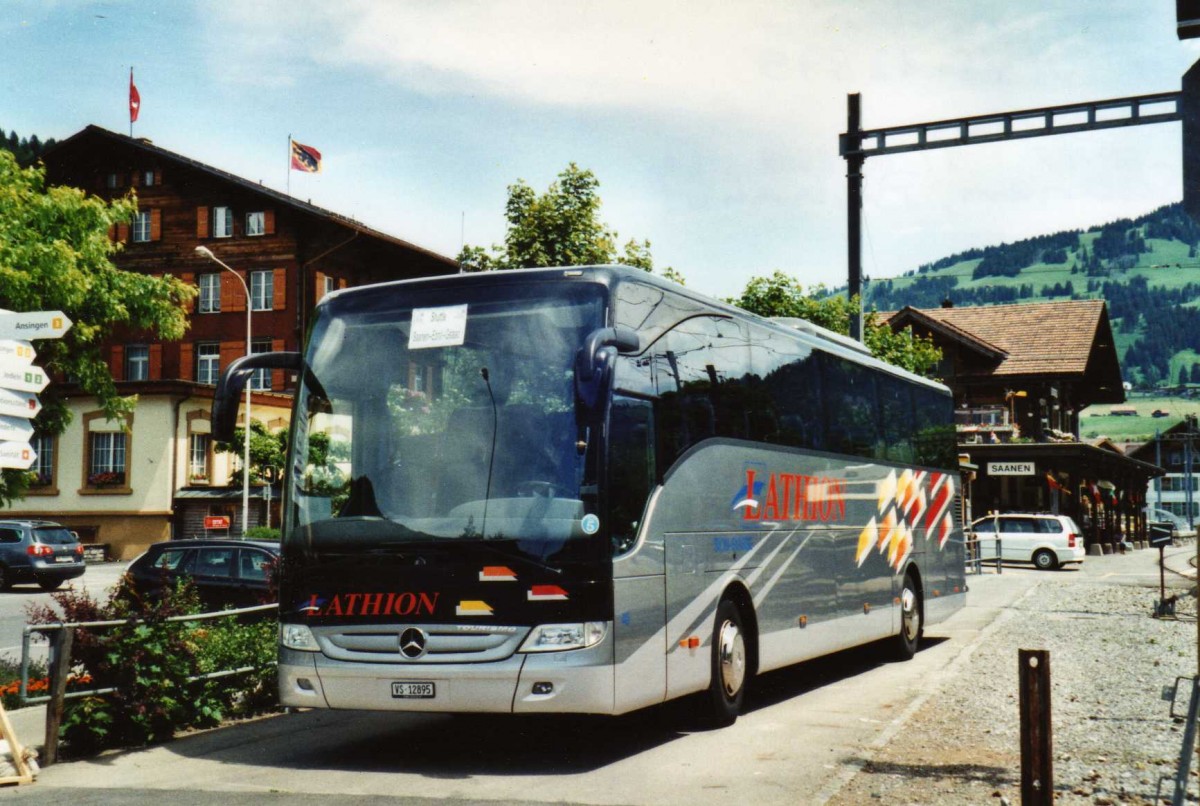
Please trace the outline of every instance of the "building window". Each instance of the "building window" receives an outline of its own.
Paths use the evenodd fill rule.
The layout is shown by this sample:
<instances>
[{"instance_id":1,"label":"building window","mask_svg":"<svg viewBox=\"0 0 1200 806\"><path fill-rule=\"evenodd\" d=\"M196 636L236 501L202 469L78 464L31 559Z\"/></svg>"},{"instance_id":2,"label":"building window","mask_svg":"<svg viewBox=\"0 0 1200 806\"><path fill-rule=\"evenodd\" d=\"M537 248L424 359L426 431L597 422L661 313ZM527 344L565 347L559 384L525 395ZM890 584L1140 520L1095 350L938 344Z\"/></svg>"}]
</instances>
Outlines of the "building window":
<instances>
[{"instance_id":1,"label":"building window","mask_svg":"<svg viewBox=\"0 0 1200 806\"><path fill-rule=\"evenodd\" d=\"M274 272L270 270L250 271L250 287L252 307L252 311L265 311L272 310L273 304L273 280Z\"/></svg>"},{"instance_id":2,"label":"building window","mask_svg":"<svg viewBox=\"0 0 1200 806\"><path fill-rule=\"evenodd\" d=\"M249 383L252 390L267 391L271 390L271 370L263 368L254 371ZM251 354L268 353L272 351L271 339L255 339L252 341Z\"/></svg>"},{"instance_id":3,"label":"building window","mask_svg":"<svg viewBox=\"0 0 1200 806\"><path fill-rule=\"evenodd\" d=\"M216 238L227 238L233 236L233 217L232 208L228 207L219 206L213 208L212 235Z\"/></svg>"},{"instance_id":4,"label":"building window","mask_svg":"<svg viewBox=\"0 0 1200 806\"><path fill-rule=\"evenodd\" d=\"M189 453L189 484L207 484L209 480L209 456L211 444L211 437L207 434L191 434L190 438Z\"/></svg>"},{"instance_id":5,"label":"building window","mask_svg":"<svg viewBox=\"0 0 1200 806\"><path fill-rule=\"evenodd\" d=\"M200 383L216 385L219 375L220 345L216 343L201 343L196 346L196 380Z\"/></svg>"},{"instance_id":6,"label":"building window","mask_svg":"<svg viewBox=\"0 0 1200 806\"><path fill-rule=\"evenodd\" d=\"M146 187L151 187L155 185L155 170L144 170L142 176L142 184Z\"/></svg>"},{"instance_id":7,"label":"building window","mask_svg":"<svg viewBox=\"0 0 1200 806\"><path fill-rule=\"evenodd\" d=\"M330 276L323 276L323 282L324 286L323 291L323 295L326 295L336 290L336 282L334 277Z\"/></svg>"},{"instance_id":8,"label":"building window","mask_svg":"<svg viewBox=\"0 0 1200 806\"><path fill-rule=\"evenodd\" d=\"M203 313L220 312L220 273L206 273L199 275L199 289L198 312Z\"/></svg>"},{"instance_id":9,"label":"building window","mask_svg":"<svg viewBox=\"0 0 1200 806\"><path fill-rule=\"evenodd\" d=\"M246 214L245 234L248 236L259 236L264 235L266 231L265 222L265 213L261 211L256 212L250 212Z\"/></svg>"},{"instance_id":10,"label":"building window","mask_svg":"<svg viewBox=\"0 0 1200 806\"><path fill-rule=\"evenodd\" d=\"M120 487L126 484L126 435L121 432L90 433L90 454L87 484L93 487Z\"/></svg>"},{"instance_id":11,"label":"building window","mask_svg":"<svg viewBox=\"0 0 1200 806\"><path fill-rule=\"evenodd\" d=\"M145 243L151 241L151 213L148 211L142 211L135 214L132 231L132 240L136 243Z\"/></svg>"},{"instance_id":12,"label":"building window","mask_svg":"<svg viewBox=\"0 0 1200 806\"><path fill-rule=\"evenodd\" d=\"M106 175L105 182L106 187L111 190L119 187L119 177L117 173L110 173Z\"/></svg>"},{"instance_id":13,"label":"building window","mask_svg":"<svg viewBox=\"0 0 1200 806\"><path fill-rule=\"evenodd\" d=\"M145 345L126 345L125 350L125 379L131 381L142 381L149 380L149 347Z\"/></svg>"},{"instance_id":14,"label":"building window","mask_svg":"<svg viewBox=\"0 0 1200 806\"><path fill-rule=\"evenodd\" d=\"M46 434L34 434L29 443L37 455L36 461L28 470L35 476L31 484L32 489L40 489L51 488L55 487L54 454L55 450L54 437Z\"/></svg>"}]
</instances>

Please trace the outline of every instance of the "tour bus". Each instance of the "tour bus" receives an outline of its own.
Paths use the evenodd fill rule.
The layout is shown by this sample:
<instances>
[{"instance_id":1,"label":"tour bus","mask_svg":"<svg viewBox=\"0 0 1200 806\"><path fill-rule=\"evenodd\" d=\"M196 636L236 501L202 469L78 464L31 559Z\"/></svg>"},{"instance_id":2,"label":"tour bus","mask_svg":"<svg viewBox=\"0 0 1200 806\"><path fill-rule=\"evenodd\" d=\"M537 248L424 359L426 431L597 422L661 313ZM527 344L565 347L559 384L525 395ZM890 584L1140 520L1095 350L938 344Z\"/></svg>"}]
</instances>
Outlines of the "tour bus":
<instances>
[{"instance_id":1,"label":"tour bus","mask_svg":"<svg viewBox=\"0 0 1200 806\"><path fill-rule=\"evenodd\" d=\"M943 619L965 603L962 527L954 516L957 480L952 401L946 387L874 359L858 343L800 320L770 321L629 267L586 267L491 272L387 283L332 292L318 304L305 352L257 354L235 360L220 378L212 412L216 439L232 436L243 383L258 368L288 368L297 378L284 496L279 583L279 687L284 706L407 711L620 714L695 692L715 724L734 721L753 675L871 641L911 658L926 625Z\"/></svg>"}]
</instances>

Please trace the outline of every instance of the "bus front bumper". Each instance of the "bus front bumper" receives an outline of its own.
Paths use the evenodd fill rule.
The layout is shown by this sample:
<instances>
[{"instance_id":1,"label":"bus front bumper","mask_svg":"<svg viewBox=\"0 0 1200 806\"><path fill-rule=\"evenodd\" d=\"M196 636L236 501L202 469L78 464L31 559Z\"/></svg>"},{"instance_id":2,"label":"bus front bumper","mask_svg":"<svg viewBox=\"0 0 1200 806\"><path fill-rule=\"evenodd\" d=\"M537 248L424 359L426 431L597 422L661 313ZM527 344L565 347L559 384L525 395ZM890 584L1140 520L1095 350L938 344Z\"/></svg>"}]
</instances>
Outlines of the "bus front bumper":
<instances>
[{"instance_id":1,"label":"bus front bumper","mask_svg":"<svg viewBox=\"0 0 1200 806\"><path fill-rule=\"evenodd\" d=\"M321 654L281 649L278 668L280 704L293 707L427 712L524 713L591 713L610 714L614 712L613 649L610 630L596 647L571 651L517 654L500 661L473 664L397 663L354 663L331 661ZM398 696L410 692L430 693L428 686L394 685L432 683L432 696Z\"/></svg>"}]
</instances>

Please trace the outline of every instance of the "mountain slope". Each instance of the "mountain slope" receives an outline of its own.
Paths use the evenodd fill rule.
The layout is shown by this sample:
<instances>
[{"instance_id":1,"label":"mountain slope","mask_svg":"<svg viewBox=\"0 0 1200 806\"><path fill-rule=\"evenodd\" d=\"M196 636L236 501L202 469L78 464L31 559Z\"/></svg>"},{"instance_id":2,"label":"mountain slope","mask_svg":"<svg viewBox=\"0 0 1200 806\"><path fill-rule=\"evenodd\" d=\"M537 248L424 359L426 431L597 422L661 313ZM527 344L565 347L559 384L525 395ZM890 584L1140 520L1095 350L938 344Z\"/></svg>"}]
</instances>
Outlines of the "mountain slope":
<instances>
[{"instance_id":1,"label":"mountain slope","mask_svg":"<svg viewBox=\"0 0 1200 806\"><path fill-rule=\"evenodd\" d=\"M1186 215L1180 204L1171 204L1135 219L1122 219L1084 231L1065 231L963 252L920 267L898 278L868 282L866 289L866 307L891 311L904 306L936 307L948 299L956 305L981 305L1054 299L1102 298L1107 301L1126 381L1145 387L1200 382L1200 227Z\"/></svg>"}]
</instances>

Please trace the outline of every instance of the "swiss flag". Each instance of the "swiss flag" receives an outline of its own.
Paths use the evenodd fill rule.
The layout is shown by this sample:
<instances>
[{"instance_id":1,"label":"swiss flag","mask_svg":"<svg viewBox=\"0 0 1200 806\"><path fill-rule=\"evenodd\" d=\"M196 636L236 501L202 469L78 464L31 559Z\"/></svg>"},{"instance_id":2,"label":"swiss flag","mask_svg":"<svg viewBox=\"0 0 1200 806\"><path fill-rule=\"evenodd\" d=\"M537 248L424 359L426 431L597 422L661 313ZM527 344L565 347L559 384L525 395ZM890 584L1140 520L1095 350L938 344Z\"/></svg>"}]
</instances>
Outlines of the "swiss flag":
<instances>
[{"instance_id":1,"label":"swiss flag","mask_svg":"<svg viewBox=\"0 0 1200 806\"><path fill-rule=\"evenodd\" d=\"M129 106L130 122L132 123L137 121L140 109L140 95L134 83L133 72L132 67L130 72L129 93Z\"/></svg>"}]
</instances>

